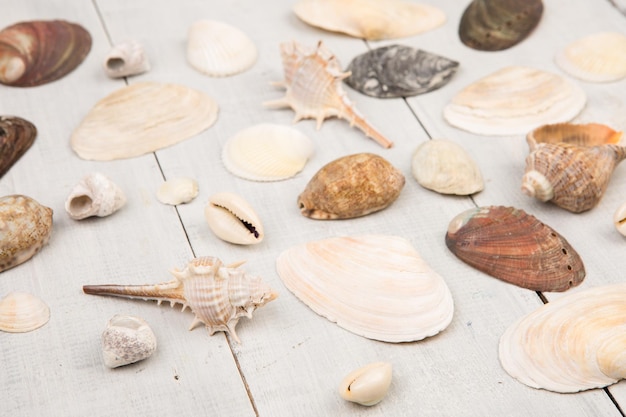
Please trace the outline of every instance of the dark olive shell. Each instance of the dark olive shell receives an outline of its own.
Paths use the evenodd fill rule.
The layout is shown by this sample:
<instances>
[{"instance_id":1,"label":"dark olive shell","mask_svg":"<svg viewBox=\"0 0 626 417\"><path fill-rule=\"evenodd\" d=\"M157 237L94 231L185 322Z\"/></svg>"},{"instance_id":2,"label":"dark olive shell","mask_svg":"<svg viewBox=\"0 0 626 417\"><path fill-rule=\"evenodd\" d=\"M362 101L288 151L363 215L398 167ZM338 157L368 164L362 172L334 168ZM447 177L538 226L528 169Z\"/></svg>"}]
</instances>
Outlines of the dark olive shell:
<instances>
[{"instance_id":1,"label":"dark olive shell","mask_svg":"<svg viewBox=\"0 0 626 417\"><path fill-rule=\"evenodd\" d=\"M32 145L37 135L36 127L30 122L24 119L18 117L4 116L0 116L0 179Z\"/></svg>"},{"instance_id":2,"label":"dark olive shell","mask_svg":"<svg viewBox=\"0 0 626 417\"><path fill-rule=\"evenodd\" d=\"M539 23L543 12L543 4L541 0L473 0L465 10L460 21L459 34L461 41L467 46L476 50L491 51L497 51L509 48L517 44L527 37Z\"/></svg>"},{"instance_id":3,"label":"dark olive shell","mask_svg":"<svg viewBox=\"0 0 626 417\"><path fill-rule=\"evenodd\" d=\"M389 98L413 96L435 90L447 84L459 67L459 63L444 57L411 47L400 45L391 45L375 49L354 58L346 69L352 73L345 81L348 85L366 95L381 98Z\"/></svg>"},{"instance_id":4,"label":"dark olive shell","mask_svg":"<svg viewBox=\"0 0 626 417\"><path fill-rule=\"evenodd\" d=\"M586 275L582 260L565 238L533 216L513 207L491 206L471 209L456 216L450 223L445 239L447 247L461 260L479 270L506 282L535 291L564 291L581 283Z\"/></svg>"},{"instance_id":5,"label":"dark olive shell","mask_svg":"<svg viewBox=\"0 0 626 417\"><path fill-rule=\"evenodd\" d=\"M74 70L85 58L90 51L92 42L90 34L81 25L59 20L51 21L30 21L17 23L0 31L0 83L7 85L21 87L37 86L57 80Z\"/></svg>"}]
</instances>

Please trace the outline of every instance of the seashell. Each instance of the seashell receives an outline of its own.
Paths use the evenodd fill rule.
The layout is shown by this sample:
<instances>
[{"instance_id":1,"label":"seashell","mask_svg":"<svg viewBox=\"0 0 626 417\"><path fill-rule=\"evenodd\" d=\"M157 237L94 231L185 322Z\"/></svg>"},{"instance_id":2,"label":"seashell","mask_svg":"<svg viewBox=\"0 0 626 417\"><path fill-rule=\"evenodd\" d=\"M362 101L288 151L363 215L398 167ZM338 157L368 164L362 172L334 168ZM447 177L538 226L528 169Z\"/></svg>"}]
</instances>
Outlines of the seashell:
<instances>
[{"instance_id":1,"label":"seashell","mask_svg":"<svg viewBox=\"0 0 626 417\"><path fill-rule=\"evenodd\" d=\"M338 237L305 243L282 252L276 260L277 271L285 286L299 299L315 312L351 332L370 339L394 343L420 340L434 335L445 329L451 323L454 308L451 294L443 278L430 268L408 241L402 237L379 235L364 235L351 237Z\"/></svg>"},{"instance_id":2,"label":"seashell","mask_svg":"<svg viewBox=\"0 0 626 417\"><path fill-rule=\"evenodd\" d=\"M592 288L565 295L557 300L549 302L510 325L500 339L499 348L500 363L507 373L520 382L530 387L562 393L571 393L596 388L606 387L626 377L626 365L624 351L625 338L623 330L624 318L626 314L626 284L621 283Z\"/></svg>"},{"instance_id":3,"label":"seashell","mask_svg":"<svg viewBox=\"0 0 626 417\"><path fill-rule=\"evenodd\" d=\"M534 144L541 143L568 143L580 146L594 146L608 144L619 144L623 132L616 131L606 125L595 123L584 124L564 123L557 124L550 124L541 126L528 133L527 138L528 144L532 140Z\"/></svg>"},{"instance_id":4,"label":"seashell","mask_svg":"<svg viewBox=\"0 0 626 417\"><path fill-rule=\"evenodd\" d=\"M275 124L266 123L253 126L245 129L228 139L224 146L222 154L222 161L227 169L236 176L253 181L278 181L292 177L302 170L307 161L313 153L313 143L307 136L295 129Z\"/></svg>"},{"instance_id":5,"label":"seashell","mask_svg":"<svg viewBox=\"0 0 626 417\"><path fill-rule=\"evenodd\" d=\"M60 20L49 21L28 21L15 24L5 28L0 33L0 83L7 85L19 87L28 87L42 85L60 79L71 72L80 65L90 51L92 42L89 32L80 25Z\"/></svg>"},{"instance_id":6,"label":"seashell","mask_svg":"<svg viewBox=\"0 0 626 417\"><path fill-rule=\"evenodd\" d=\"M459 214L450 222L445 238L446 244L450 251L465 263L481 271L506 282L535 291L564 291L581 283L585 276L585 269L581 258L565 238L533 216L513 207L491 206L470 209Z\"/></svg>"},{"instance_id":7,"label":"seashell","mask_svg":"<svg viewBox=\"0 0 626 417\"><path fill-rule=\"evenodd\" d=\"M459 29L459 35L462 42L467 46L474 49L484 51L497 51L507 49L518 44L528 36L535 28L541 19L543 11L543 4L541 0L528 0L524 1L510 0L473 0L465 10L461 18Z\"/></svg>"},{"instance_id":8,"label":"seashell","mask_svg":"<svg viewBox=\"0 0 626 417\"><path fill-rule=\"evenodd\" d=\"M347 219L363 216L384 209L393 203L399 195L405 183L405 178L403 174L386 160L378 155L367 153L358 153L337 159L325 165L314 175L298 198L298 203L301 213L306 217L319 220L338 219Z\"/></svg>"},{"instance_id":9,"label":"seashell","mask_svg":"<svg viewBox=\"0 0 626 417\"><path fill-rule=\"evenodd\" d=\"M106 56L103 65L106 75L112 78L118 78L140 74L149 71L151 67L147 56L142 45L136 41L127 41L114 46Z\"/></svg>"},{"instance_id":10,"label":"seashell","mask_svg":"<svg viewBox=\"0 0 626 417\"><path fill-rule=\"evenodd\" d=\"M526 159L526 166L525 173L522 179L522 192L543 202L549 201L571 212L578 213L592 209L601 199L608 185L612 173L615 168L626 156L626 147L613 144L609 144L593 146L581 146L568 143L536 143L531 137L528 141L531 152Z\"/></svg>"},{"instance_id":11,"label":"seashell","mask_svg":"<svg viewBox=\"0 0 626 417\"><path fill-rule=\"evenodd\" d=\"M50 316L50 312L49 308L43 300L31 294L22 292L11 292L0 300L0 331L15 333L23 333L32 331L41 327L49 321Z\"/></svg>"},{"instance_id":12,"label":"seashell","mask_svg":"<svg viewBox=\"0 0 626 417\"><path fill-rule=\"evenodd\" d=\"M211 20L201 20L196 22L190 27L188 35L187 54L188 61L193 68L204 74L215 77L223 77L241 73L252 67L257 59L257 48L249 37L241 30L228 24Z\"/></svg>"},{"instance_id":13,"label":"seashell","mask_svg":"<svg viewBox=\"0 0 626 417\"><path fill-rule=\"evenodd\" d=\"M187 203L193 200L198 194L198 185L197 181L191 178L175 178L164 182L159 188L156 195L158 200L163 204L176 205Z\"/></svg>"},{"instance_id":14,"label":"seashell","mask_svg":"<svg viewBox=\"0 0 626 417\"><path fill-rule=\"evenodd\" d=\"M418 146L412 157L412 174L420 185L428 189L444 194L467 195L473 194L483 190L484 184L482 176L478 166L465 150L455 143L447 140L428 140Z\"/></svg>"},{"instance_id":15,"label":"seashell","mask_svg":"<svg viewBox=\"0 0 626 417\"><path fill-rule=\"evenodd\" d=\"M152 152L177 143L196 135L211 126L217 119L218 107L214 100L203 93L181 85L152 82L141 82L119 89L101 100L94 106L71 136L71 148L83 159L99 161L129 158Z\"/></svg>"},{"instance_id":16,"label":"seashell","mask_svg":"<svg viewBox=\"0 0 626 417\"><path fill-rule=\"evenodd\" d=\"M614 224L619 233L626 237L626 203L623 204L615 211L613 219L614 220Z\"/></svg>"},{"instance_id":17,"label":"seashell","mask_svg":"<svg viewBox=\"0 0 626 417\"><path fill-rule=\"evenodd\" d=\"M392 39L411 36L432 30L444 24L446 17L443 11L433 6L397 0L387 0L383 1L371 0L300 0L293 7L293 11L301 20L310 25L334 32L340 32L358 38L370 40Z\"/></svg>"},{"instance_id":18,"label":"seashell","mask_svg":"<svg viewBox=\"0 0 626 417\"><path fill-rule=\"evenodd\" d=\"M111 215L122 207L126 202L126 198L122 190L111 179L100 173L92 173L85 176L79 183L74 186L65 202L65 208L67 212L72 219L79 220L92 216L103 217Z\"/></svg>"},{"instance_id":19,"label":"seashell","mask_svg":"<svg viewBox=\"0 0 626 417\"><path fill-rule=\"evenodd\" d=\"M110 368L114 368L134 363L145 359L149 357L156 351L157 343L156 337L146 321L141 318L128 315L115 315L108 322L105 330L102 335L102 341L103 357L105 365Z\"/></svg>"},{"instance_id":20,"label":"seashell","mask_svg":"<svg viewBox=\"0 0 626 417\"><path fill-rule=\"evenodd\" d=\"M226 192L223 192L212 195L209 199L204 212L206 221L215 235L221 239L231 243L246 245L259 243L263 240L264 234L263 227L257 214L247 201L235 194Z\"/></svg>"},{"instance_id":21,"label":"seashell","mask_svg":"<svg viewBox=\"0 0 626 417\"><path fill-rule=\"evenodd\" d=\"M584 81L593 82L610 82L619 80L626 77L626 35L615 32L602 32L588 35L569 44L555 55L555 61L560 68L568 74Z\"/></svg>"},{"instance_id":22,"label":"seashell","mask_svg":"<svg viewBox=\"0 0 626 417\"><path fill-rule=\"evenodd\" d=\"M389 98L413 96L435 90L445 85L457 71L459 63L435 54L403 45L390 45L374 49L353 59L346 70L352 74L344 80L348 85L366 95L381 98Z\"/></svg>"},{"instance_id":23,"label":"seashell","mask_svg":"<svg viewBox=\"0 0 626 417\"><path fill-rule=\"evenodd\" d=\"M30 259L48 242L52 231L53 217L52 209L40 204L32 198L22 195L11 195L0 198L0 272L16 266Z\"/></svg>"},{"instance_id":24,"label":"seashell","mask_svg":"<svg viewBox=\"0 0 626 417\"><path fill-rule=\"evenodd\" d=\"M265 106L276 108L291 107L295 112L294 122L307 118L316 119L318 130L326 118L336 117L349 121L351 126L355 126L386 149L394 144L370 125L356 109L342 88L342 81L351 74L342 71L337 59L320 41L315 48L305 47L295 41L280 44L281 54L284 70L285 80L274 84L286 88L286 95L281 99L263 103Z\"/></svg>"},{"instance_id":25,"label":"seashell","mask_svg":"<svg viewBox=\"0 0 626 417\"><path fill-rule=\"evenodd\" d=\"M218 331L223 331L229 334L239 343L235 328L240 318L244 316L251 318L254 310L275 299L278 295L263 282L260 277L247 274L239 267L242 263L226 266L216 257L200 257L191 260L183 270L172 270L175 279L164 283L152 285L83 285L83 291L87 294L117 296L147 300L156 300L160 306L162 301L170 302L171 306L181 304L184 310L189 307L195 317L189 330L193 329L201 323L205 325L211 335Z\"/></svg>"},{"instance_id":26,"label":"seashell","mask_svg":"<svg viewBox=\"0 0 626 417\"><path fill-rule=\"evenodd\" d=\"M37 129L32 123L22 118L11 116L0 116L0 179L6 173L33 144L37 134Z\"/></svg>"},{"instance_id":27,"label":"seashell","mask_svg":"<svg viewBox=\"0 0 626 417\"><path fill-rule=\"evenodd\" d=\"M380 402L387 393L392 379L392 364L385 362L372 363L353 371L342 380L339 387L339 393L343 399L363 405L367 406L371 406Z\"/></svg>"},{"instance_id":28,"label":"seashell","mask_svg":"<svg viewBox=\"0 0 626 417\"><path fill-rule=\"evenodd\" d=\"M561 76L531 68L516 66L510 66L501 69L471 84L460 91L444 109L443 116L451 125L473 133L484 135L509 135L524 134L537 127L547 123L556 123L570 121L583 109L587 97L582 89Z\"/></svg>"}]
</instances>

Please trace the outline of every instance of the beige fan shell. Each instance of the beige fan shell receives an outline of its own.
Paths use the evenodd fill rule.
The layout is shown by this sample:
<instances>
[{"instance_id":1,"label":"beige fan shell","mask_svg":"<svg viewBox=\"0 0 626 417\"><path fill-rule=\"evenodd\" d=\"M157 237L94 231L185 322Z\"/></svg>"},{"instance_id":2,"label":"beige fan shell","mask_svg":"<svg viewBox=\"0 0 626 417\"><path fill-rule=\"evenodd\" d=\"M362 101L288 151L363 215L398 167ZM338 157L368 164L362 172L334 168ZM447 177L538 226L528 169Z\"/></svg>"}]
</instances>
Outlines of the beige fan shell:
<instances>
[{"instance_id":1,"label":"beige fan shell","mask_svg":"<svg viewBox=\"0 0 626 417\"><path fill-rule=\"evenodd\" d=\"M434 29L444 24L446 19L444 12L434 6L397 0L301 0L294 5L293 9L296 15L307 24L330 31L344 33L354 37L372 40L391 39L411 36Z\"/></svg>"},{"instance_id":2,"label":"beige fan shell","mask_svg":"<svg viewBox=\"0 0 626 417\"><path fill-rule=\"evenodd\" d=\"M91 160L109 160L129 158L152 152L177 143L196 135L211 126L217 120L218 106L215 101L203 93L181 85L152 82L142 82L121 88L99 101L87 115L71 136L71 147L81 158Z\"/></svg>"},{"instance_id":3,"label":"beige fan shell","mask_svg":"<svg viewBox=\"0 0 626 417\"><path fill-rule=\"evenodd\" d=\"M445 329L452 320L453 312L453 302L451 294L443 278L431 269L407 240L400 237L380 235L366 235L355 237L339 237L310 242L289 249L280 254L277 260L277 272L288 289L315 312L345 329L363 337L388 342L403 342L420 340L438 333Z\"/></svg>"},{"instance_id":4,"label":"beige fan shell","mask_svg":"<svg viewBox=\"0 0 626 417\"><path fill-rule=\"evenodd\" d=\"M444 117L451 125L470 132L483 135L509 135L524 134L543 124L569 121L579 114L586 102L586 95L579 86L558 75L532 68L517 66L509 66L501 69L471 84L459 92L443 110Z\"/></svg>"},{"instance_id":5,"label":"beige fan shell","mask_svg":"<svg viewBox=\"0 0 626 417\"><path fill-rule=\"evenodd\" d=\"M626 336L624 319L626 315L626 284L621 283L593 288L571 294L542 306L511 325L501 337L499 348L500 361L504 369L514 378L530 387L564 393L569 393L608 386L626 377Z\"/></svg>"},{"instance_id":6,"label":"beige fan shell","mask_svg":"<svg viewBox=\"0 0 626 417\"><path fill-rule=\"evenodd\" d=\"M31 331L43 326L49 321L50 316L50 312L49 308L43 300L31 294L22 292L11 292L0 301L0 331L15 333L22 333Z\"/></svg>"}]
</instances>

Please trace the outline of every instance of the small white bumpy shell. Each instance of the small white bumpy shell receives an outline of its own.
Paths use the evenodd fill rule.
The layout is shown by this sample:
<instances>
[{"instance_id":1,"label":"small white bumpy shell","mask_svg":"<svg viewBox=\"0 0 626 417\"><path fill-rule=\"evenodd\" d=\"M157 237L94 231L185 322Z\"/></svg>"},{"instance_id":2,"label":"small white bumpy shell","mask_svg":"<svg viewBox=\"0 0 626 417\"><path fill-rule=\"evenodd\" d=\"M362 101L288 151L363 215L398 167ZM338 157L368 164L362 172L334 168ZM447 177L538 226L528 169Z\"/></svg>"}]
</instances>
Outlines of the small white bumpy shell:
<instances>
[{"instance_id":1,"label":"small white bumpy shell","mask_svg":"<svg viewBox=\"0 0 626 417\"><path fill-rule=\"evenodd\" d=\"M12 333L22 333L34 330L46 324L49 320L50 316L50 312L49 308L43 300L31 294L22 292L11 292L0 301L0 330Z\"/></svg>"},{"instance_id":2,"label":"small white bumpy shell","mask_svg":"<svg viewBox=\"0 0 626 417\"><path fill-rule=\"evenodd\" d=\"M231 243L246 245L260 243L264 236L263 228L260 219L248 202L236 194L225 192L212 195L205 208L205 218L211 230L221 239Z\"/></svg>"},{"instance_id":3,"label":"small white bumpy shell","mask_svg":"<svg viewBox=\"0 0 626 417\"><path fill-rule=\"evenodd\" d=\"M197 181L191 178L187 178L181 177L166 181L160 186L156 194L158 200L163 204L176 205L191 202L198 194L198 185Z\"/></svg>"},{"instance_id":4,"label":"small white bumpy shell","mask_svg":"<svg viewBox=\"0 0 626 417\"><path fill-rule=\"evenodd\" d=\"M345 377L340 384L339 389L339 393L343 399L366 406L371 406L380 402L387 393L391 383L392 377L392 364L385 362L375 362L367 365L352 372Z\"/></svg>"},{"instance_id":5,"label":"small white bumpy shell","mask_svg":"<svg viewBox=\"0 0 626 417\"><path fill-rule=\"evenodd\" d=\"M150 64L142 45L135 41L129 41L114 46L107 55L103 64L104 72L111 78L119 78L143 73L150 70Z\"/></svg>"},{"instance_id":6,"label":"small white bumpy shell","mask_svg":"<svg viewBox=\"0 0 626 417\"><path fill-rule=\"evenodd\" d=\"M115 368L137 362L150 357L156 349L157 343L155 335L145 320L138 317L123 315L116 315L109 320L105 331L102 333L102 340L103 356L105 365L110 368Z\"/></svg>"},{"instance_id":7,"label":"small white bumpy shell","mask_svg":"<svg viewBox=\"0 0 626 417\"><path fill-rule=\"evenodd\" d=\"M121 208L126 202L126 198L123 192L111 179L100 173L92 173L84 177L72 190L65 202L65 208L70 217L77 220L83 219L92 216L104 217L112 214Z\"/></svg>"}]
</instances>

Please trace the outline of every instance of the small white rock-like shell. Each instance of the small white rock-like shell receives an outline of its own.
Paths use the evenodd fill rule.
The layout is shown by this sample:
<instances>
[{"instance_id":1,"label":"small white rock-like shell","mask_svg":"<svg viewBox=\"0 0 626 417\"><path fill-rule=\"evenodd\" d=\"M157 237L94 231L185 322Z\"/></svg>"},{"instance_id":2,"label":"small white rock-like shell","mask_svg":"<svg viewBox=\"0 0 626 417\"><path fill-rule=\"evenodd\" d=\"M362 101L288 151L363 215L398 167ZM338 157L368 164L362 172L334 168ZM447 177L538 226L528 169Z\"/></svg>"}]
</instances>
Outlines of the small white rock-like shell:
<instances>
[{"instance_id":1,"label":"small white rock-like shell","mask_svg":"<svg viewBox=\"0 0 626 417\"><path fill-rule=\"evenodd\" d=\"M339 393L343 399L366 406L371 406L380 402L387 393L392 379L392 364L385 362L377 362L369 364L350 373L341 382L339 388Z\"/></svg>"},{"instance_id":2,"label":"small white rock-like shell","mask_svg":"<svg viewBox=\"0 0 626 417\"><path fill-rule=\"evenodd\" d=\"M226 168L235 175L242 178L255 181L277 181L289 178L300 172L313 152L313 143L306 135L293 128L275 124L260 124L242 130L228 140L224 146L222 154L222 160Z\"/></svg>"},{"instance_id":3,"label":"small white rock-like shell","mask_svg":"<svg viewBox=\"0 0 626 417\"><path fill-rule=\"evenodd\" d=\"M126 365L140 361L149 357L155 352L157 345L156 337L146 321L138 317L126 315L115 315L109 321L105 330L102 335L102 340L103 356L105 365L110 368L114 368Z\"/></svg>"},{"instance_id":4,"label":"small white rock-like shell","mask_svg":"<svg viewBox=\"0 0 626 417\"><path fill-rule=\"evenodd\" d=\"M106 56L103 65L106 75L112 78L119 78L143 73L150 70L150 63L142 45L136 41L128 41L114 46Z\"/></svg>"},{"instance_id":5,"label":"small white rock-like shell","mask_svg":"<svg viewBox=\"0 0 626 417\"><path fill-rule=\"evenodd\" d=\"M49 308L43 300L31 294L22 292L11 292L0 301L0 330L13 333L22 333L34 330L46 324L49 320L50 316L50 312Z\"/></svg>"},{"instance_id":6,"label":"small white rock-like shell","mask_svg":"<svg viewBox=\"0 0 626 417\"><path fill-rule=\"evenodd\" d=\"M615 211L613 221L614 219L614 224L618 232L624 236L626 236L626 203L624 203Z\"/></svg>"},{"instance_id":7,"label":"small white rock-like shell","mask_svg":"<svg viewBox=\"0 0 626 417\"><path fill-rule=\"evenodd\" d=\"M227 192L221 192L211 196L205 208L205 218L211 230L221 239L231 243L246 245L260 243L264 236L263 227L257 214L247 201L235 194Z\"/></svg>"},{"instance_id":8,"label":"small white rock-like shell","mask_svg":"<svg viewBox=\"0 0 626 417\"><path fill-rule=\"evenodd\" d=\"M112 214L121 208L126 202L126 198L123 192L111 179L100 173L92 173L85 176L72 190L66 200L65 205L65 209L72 219L78 220L93 216L104 217Z\"/></svg>"},{"instance_id":9,"label":"small white rock-like shell","mask_svg":"<svg viewBox=\"0 0 626 417\"><path fill-rule=\"evenodd\" d=\"M176 205L187 203L193 200L198 194L198 184L195 179L182 177L165 181L158 189L156 195L158 200L163 204Z\"/></svg>"},{"instance_id":10,"label":"small white rock-like shell","mask_svg":"<svg viewBox=\"0 0 626 417\"><path fill-rule=\"evenodd\" d=\"M593 82L607 82L616 81L626 77L626 36L616 32L600 32L583 37L571 43L556 54L555 61L565 72L584 81Z\"/></svg>"},{"instance_id":11,"label":"small white rock-like shell","mask_svg":"<svg viewBox=\"0 0 626 417\"><path fill-rule=\"evenodd\" d=\"M228 76L243 72L253 66L257 59L257 48L249 37L241 30L228 24L211 20L201 20L194 23L189 29L187 49L187 59L191 66L200 72L213 77L221 77Z\"/></svg>"},{"instance_id":12,"label":"small white rock-like shell","mask_svg":"<svg viewBox=\"0 0 626 417\"><path fill-rule=\"evenodd\" d=\"M412 157L412 174L420 185L428 189L444 194L469 195L480 191L485 187L480 170L475 162L464 149L455 143L447 140L428 140L418 146Z\"/></svg>"}]
</instances>

